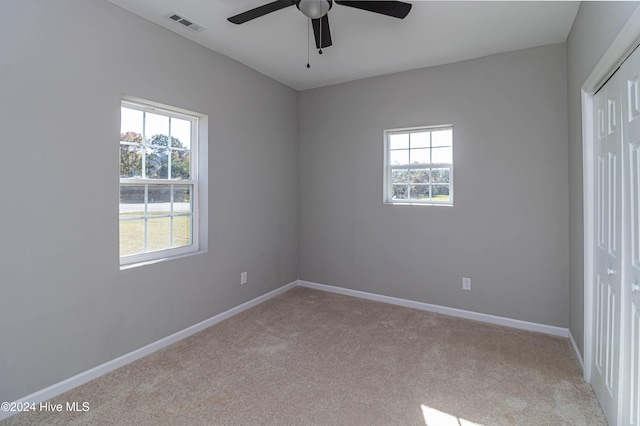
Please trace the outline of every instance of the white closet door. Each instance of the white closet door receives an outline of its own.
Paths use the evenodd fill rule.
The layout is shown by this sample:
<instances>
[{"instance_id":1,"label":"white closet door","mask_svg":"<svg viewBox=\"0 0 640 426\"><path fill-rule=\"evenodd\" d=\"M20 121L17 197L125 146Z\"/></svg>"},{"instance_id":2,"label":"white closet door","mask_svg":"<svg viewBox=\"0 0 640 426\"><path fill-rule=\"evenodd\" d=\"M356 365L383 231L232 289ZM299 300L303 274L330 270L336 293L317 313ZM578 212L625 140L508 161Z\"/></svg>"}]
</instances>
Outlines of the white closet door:
<instances>
[{"instance_id":1,"label":"white closet door","mask_svg":"<svg viewBox=\"0 0 640 426\"><path fill-rule=\"evenodd\" d=\"M623 300L624 324L622 365L624 374L622 374L623 398L622 420L624 425L640 425L640 49L637 49L625 62L618 72L621 76L622 93L624 98L623 113L623 148L626 152L625 183L625 210L624 214L625 228L625 258L623 264Z\"/></svg>"},{"instance_id":2,"label":"white closet door","mask_svg":"<svg viewBox=\"0 0 640 426\"><path fill-rule=\"evenodd\" d=\"M622 130L620 92L618 83L619 77L616 73L596 95L594 99L596 158L596 234L595 265L594 324L592 385L601 404L609 424L616 425L619 405L619 395L621 276L622 181L621 176L622 168L620 147Z\"/></svg>"}]
</instances>

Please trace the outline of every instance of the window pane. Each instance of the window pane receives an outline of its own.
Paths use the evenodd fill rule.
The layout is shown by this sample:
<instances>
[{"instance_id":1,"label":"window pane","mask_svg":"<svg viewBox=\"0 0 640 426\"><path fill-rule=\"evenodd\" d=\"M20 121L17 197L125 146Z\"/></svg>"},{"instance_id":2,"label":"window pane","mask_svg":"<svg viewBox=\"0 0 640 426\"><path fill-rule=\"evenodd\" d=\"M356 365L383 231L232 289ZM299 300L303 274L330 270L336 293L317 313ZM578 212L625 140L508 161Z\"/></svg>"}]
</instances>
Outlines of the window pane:
<instances>
[{"instance_id":1,"label":"window pane","mask_svg":"<svg viewBox=\"0 0 640 426\"><path fill-rule=\"evenodd\" d=\"M427 148L423 149L412 149L410 153L411 160L411 164L425 164L430 163L429 158L429 150L430 149Z\"/></svg>"},{"instance_id":2,"label":"window pane","mask_svg":"<svg viewBox=\"0 0 640 426\"><path fill-rule=\"evenodd\" d=\"M120 178L138 178L142 177L142 154L143 150L141 147L133 145L128 145L120 144Z\"/></svg>"},{"instance_id":3,"label":"window pane","mask_svg":"<svg viewBox=\"0 0 640 426\"><path fill-rule=\"evenodd\" d=\"M173 214L183 214L191 212L191 186L175 185L174 187L173 202L174 200L173 209Z\"/></svg>"},{"instance_id":4,"label":"window pane","mask_svg":"<svg viewBox=\"0 0 640 426\"><path fill-rule=\"evenodd\" d=\"M161 147L148 147L146 150L146 178L157 179L168 179L168 149Z\"/></svg>"},{"instance_id":5,"label":"window pane","mask_svg":"<svg viewBox=\"0 0 640 426\"><path fill-rule=\"evenodd\" d=\"M450 199L449 196L449 185L432 185L432 200L437 201L447 201Z\"/></svg>"},{"instance_id":6,"label":"window pane","mask_svg":"<svg viewBox=\"0 0 640 426\"><path fill-rule=\"evenodd\" d=\"M432 131L432 147L447 146L452 146L452 129L448 129L444 130Z\"/></svg>"},{"instance_id":7,"label":"window pane","mask_svg":"<svg viewBox=\"0 0 640 426\"><path fill-rule=\"evenodd\" d=\"M165 137L164 142L166 147L167 140L169 133L169 117L152 113L146 112L145 115L145 137L152 143L158 143L162 141L162 139L158 138L158 135L164 135Z\"/></svg>"},{"instance_id":8,"label":"window pane","mask_svg":"<svg viewBox=\"0 0 640 426\"><path fill-rule=\"evenodd\" d=\"M171 212L171 189L169 185L150 185L148 189L148 203L147 210L149 215L169 215Z\"/></svg>"},{"instance_id":9,"label":"window pane","mask_svg":"<svg viewBox=\"0 0 640 426\"><path fill-rule=\"evenodd\" d=\"M171 248L170 247L171 218L167 217L163 218L151 218L147 220L147 251L154 251Z\"/></svg>"},{"instance_id":10,"label":"window pane","mask_svg":"<svg viewBox=\"0 0 640 426\"><path fill-rule=\"evenodd\" d=\"M416 200L426 200L430 198L429 193L429 185L411 185L410 188L410 198Z\"/></svg>"},{"instance_id":11,"label":"window pane","mask_svg":"<svg viewBox=\"0 0 640 426\"><path fill-rule=\"evenodd\" d=\"M409 150L398 150L396 151L390 151L390 159L391 165L400 165L409 164Z\"/></svg>"},{"instance_id":12,"label":"window pane","mask_svg":"<svg viewBox=\"0 0 640 426\"><path fill-rule=\"evenodd\" d=\"M125 256L144 252L144 219L138 219L136 220L120 220L119 235L120 256Z\"/></svg>"},{"instance_id":13,"label":"window pane","mask_svg":"<svg viewBox=\"0 0 640 426\"><path fill-rule=\"evenodd\" d=\"M128 133L142 135L143 131L143 112L124 107L121 107L121 134L126 134Z\"/></svg>"},{"instance_id":14,"label":"window pane","mask_svg":"<svg viewBox=\"0 0 640 426\"><path fill-rule=\"evenodd\" d=\"M121 142L134 142L141 143L142 141L142 135L141 133L137 133L133 131L126 131L121 133L120 138Z\"/></svg>"},{"instance_id":15,"label":"window pane","mask_svg":"<svg viewBox=\"0 0 640 426\"><path fill-rule=\"evenodd\" d=\"M147 143L151 145L162 147L168 147L169 136L162 134L156 134L151 137L147 137ZM176 144L175 142L172 144Z\"/></svg>"},{"instance_id":16,"label":"window pane","mask_svg":"<svg viewBox=\"0 0 640 426\"><path fill-rule=\"evenodd\" d=\"M128 186L124 185L120 187L120 202L119 206L120 214L120 256L124 256L144 252L144 221L145 207L144 203L145 195L145 190L144 186ZM122 219L141 218L134 220L124 220Z\"/></svg>"},{"instance_id":17,"label":"window pane","mask_svg":"<svg viewBox=\"0 0 640 426\"><path fill-rule=\"evenodd\" d=\"M393 190L392 199L397 200L406 200L408 196L407 185L393 185Z\"/></svg>"},{"instance_id":18,"label":"window pane","mask_svg":"<svg viewBox=\"0 0 640 426\"><path fill-rule=\"evenodd\" d=\"M428 148L430 143L430 132L420 132L416 133L412 133L410 136L410 148Z\"/></svg>"},{"instance_id":19,"label":"window pane","mask_svg":"<svg viewBox=\"0 0 640 426\"><path fill-rule=\"evenodd\" d=\"M178 247L188 245L192 243L191 238L191 216L177 216L173 218L173 236L172 247Z\"/></svg>"},{"instance_id":20,"label":"window pane","mask_svg":"<svg viewBox=\"0 0 640 426\"><path fill-rule=\"evenodd\" d=\"M408 183L409 179L409 171L407 170L392 170L392 183Z\"/></svg>"},{"instance_id":21,"label":"window pane","mask_svg":"<svg viewBox=\"0 0 640 426\"><path fill-rule=\"evenodd\" d=\"M450 170L447 168L441 168L439 169L432 169L431 178L432 176L432 182L435 183L450 183Z\"/></svg>"},{"instance_id":22,"label":"window pane","mask_svg":"<svg viewBox=\"0 0 640 426\"><path fill-rule=\"evenodd\" d=\"M412 170L410 174L412 178L410 178L412 183L429 183L429 169L419 169L415 170Z\"/></svg>"},{"instance_id":23,"label":"window pane","mask_svg":"<svg viewBox=\"0 0 640 426\"><path fill-rule=\"evenodd\" d=\"M452 147L442 147L438 148L432 148L432 163L437 164L452 164Z\"/></svg>"},{"instance_id":24,"label":"window pane","mask_svg":"<svg viewBox=\"0 0 640 426\"><path fill-rule=\"evenodd\" d=\"M171 118L171 125L172 147L177 148L182 148L191 149L191 122L189 121L175 118Z\"/></svg>"},{"instance_id":25,"label":"window pane","mask_svg":"<svg viewBox=\"0 0 640 426\"><path fill-rule=\"evenodd\" d=\"M409 148L409 134L390 134L389 137L389 149L405 149Z\"/></svg>"},{"instance_id":26,"label":"window pane","mask_svg":"<svg viewBox=\"0 0 640 426\"><path fill-rule=\"evenodd\" d=\"M191 165L190 160L190 151L182 151L172 150L171 155L171 179L181 179L190 180L190 169Z\"/></svg>"},{"instance_id":27,"label":"window pane","mask_svg":"<svg viewBox=\"0 0 640 426\"><path fill-rule=\"evenodd\" d=\"M145 199L145 191L144 186L130 186L122 185L120 188L120 202L119 207L120 215L120 219L130 217L139 217L144 215L145 209L144 203Z\"/></svg>"}]
</instances>

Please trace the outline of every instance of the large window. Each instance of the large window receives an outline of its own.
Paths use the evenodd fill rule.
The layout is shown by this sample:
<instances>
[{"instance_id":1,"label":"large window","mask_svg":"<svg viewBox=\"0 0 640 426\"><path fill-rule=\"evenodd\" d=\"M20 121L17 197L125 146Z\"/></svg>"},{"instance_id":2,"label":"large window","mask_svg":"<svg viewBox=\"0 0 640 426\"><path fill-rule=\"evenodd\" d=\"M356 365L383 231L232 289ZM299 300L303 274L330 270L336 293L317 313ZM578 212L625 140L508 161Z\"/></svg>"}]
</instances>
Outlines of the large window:
<instances>
[{"instance_id":1,"label":"large window","mask_svg":"<svg viewBox=\"0 0 640 426\"><path fill-rule=\"evenodd\" d=\"M453 128L449 125L390 130L385 131L385 166L384 199L385 203L396 204L438 204L453 205Z\"/></svg>"},{"instance_id":2,"label":"large window","mask_svg":"<svg viewBox=\"0 0 640 426\"><path fill-rule=\"evenodd\" d=\"M119 243L121 264L126 264L174 256L198 250L198 173L197 169L198 123L197 116L123 99L121 106L120 157Z\"/></svg>"}]
</instances>

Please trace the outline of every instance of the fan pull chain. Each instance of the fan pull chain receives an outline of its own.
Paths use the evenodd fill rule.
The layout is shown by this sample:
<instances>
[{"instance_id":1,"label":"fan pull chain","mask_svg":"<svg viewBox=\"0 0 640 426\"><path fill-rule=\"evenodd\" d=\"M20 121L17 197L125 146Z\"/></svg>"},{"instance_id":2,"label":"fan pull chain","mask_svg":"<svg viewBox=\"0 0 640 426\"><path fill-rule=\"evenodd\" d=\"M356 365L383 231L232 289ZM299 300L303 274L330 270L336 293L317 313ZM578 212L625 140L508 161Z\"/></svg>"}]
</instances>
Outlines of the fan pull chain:
<instances>
[{"instance_id":1,"label":"fan pull chain","mask_svg":"<svg viewBox=\"0 0 640 426\"><path fill-rule=\"evenodd\" d=\"M323 53L322 48L322 18L324 17L320 17L319 20L319 28L320 26L319 33L319 38L320 40L319 45L320 45L319 52L317 53L321 54Z\"/></svg>"},{"instance_id":2,"label":"fan pull chain","mask_svg":"<svg viewBox=\"0 0 640 426\"><path fill-rule=\"evenodd\" d=\"M310 68L309 54L310 50L310 26L311 20L309 17L308 24L308 29L307 34L308 38L307 43L307 63L306 67L309 68Z\"/></svg>"}]
</instances>

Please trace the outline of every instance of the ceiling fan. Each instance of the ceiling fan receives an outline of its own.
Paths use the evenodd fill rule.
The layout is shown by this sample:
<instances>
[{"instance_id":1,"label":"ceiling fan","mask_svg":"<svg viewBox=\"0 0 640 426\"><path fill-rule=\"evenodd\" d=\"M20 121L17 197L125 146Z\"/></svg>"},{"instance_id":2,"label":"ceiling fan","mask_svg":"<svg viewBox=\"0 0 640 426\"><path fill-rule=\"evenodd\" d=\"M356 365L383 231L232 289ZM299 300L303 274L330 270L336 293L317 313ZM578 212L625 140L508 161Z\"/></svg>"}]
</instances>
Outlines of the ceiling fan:
<instances>
[{"instance_id":1,"label":"ceiling fan","mask_svg":"<svg viewBox=\"0 0 640 426\"><path fill-rule=\"evenodd\" d=\"M372 12L401 19L405 18L413 6L409 3L398 1L354 1L332 0L278 0L258 7L228 18L229 21L235 24L241 24L287 7L295 5L301 12L311 20L317 49L321 49L332 45L331 35L327 13L332 7L334 2L340 5Z\"/></svg>"}]
</instances>

